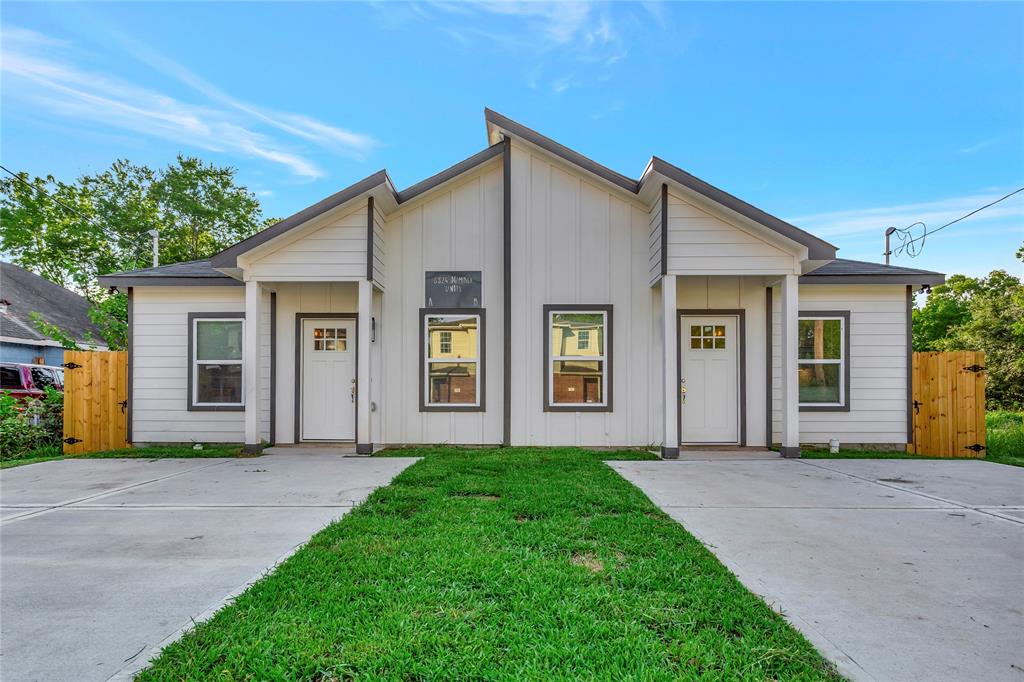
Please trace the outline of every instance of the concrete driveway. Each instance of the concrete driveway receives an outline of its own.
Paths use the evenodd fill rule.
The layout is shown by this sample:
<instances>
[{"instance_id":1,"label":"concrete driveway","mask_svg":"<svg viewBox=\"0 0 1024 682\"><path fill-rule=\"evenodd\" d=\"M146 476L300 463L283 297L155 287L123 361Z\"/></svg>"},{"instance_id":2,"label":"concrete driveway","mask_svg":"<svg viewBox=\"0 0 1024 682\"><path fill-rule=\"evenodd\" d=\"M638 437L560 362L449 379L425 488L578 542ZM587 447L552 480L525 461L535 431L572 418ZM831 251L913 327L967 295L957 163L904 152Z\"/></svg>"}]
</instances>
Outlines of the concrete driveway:
<instances>
[{"instance_id":1,"label":"concrete driveway","mask_svg":"<svg viewBox=\"0 0 1024 682\"><path fill-rule=\"evenodd\" d=\"M407 458L360 458L294 453L243 459L84 459L41 463L0 472L0 680L107 680L113 676L128 678L192 622L208 616L330 522L337 519L416 460Z\"/></svg>"},{"instance_id":2,"label":"concrete driveway","mask_svg":"<svg viewBox=\"0 0 1024 682\"><path fill-rule=\"evenodd\" d=\"M654 462L611 462L611 466L706 544L744 584L777 608L850 678L866 680L1024 680L1024 469L977 461L866 460L715 460Z\"/></svg>"}]
</instances>

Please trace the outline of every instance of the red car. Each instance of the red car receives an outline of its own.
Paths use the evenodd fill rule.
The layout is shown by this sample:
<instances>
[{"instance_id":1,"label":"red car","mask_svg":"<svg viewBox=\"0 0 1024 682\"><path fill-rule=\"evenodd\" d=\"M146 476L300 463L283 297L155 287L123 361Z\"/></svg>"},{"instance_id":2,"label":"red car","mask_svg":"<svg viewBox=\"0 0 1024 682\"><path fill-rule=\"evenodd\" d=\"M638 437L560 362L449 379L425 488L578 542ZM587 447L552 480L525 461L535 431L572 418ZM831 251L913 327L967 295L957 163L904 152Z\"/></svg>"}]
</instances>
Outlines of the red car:
<instances>
[{"instance_id":1,"label":"red car","mask_svg":"<svg viewBox=\"0 0 1024 682\"><path fill-rule=\"evenodd\" d=\"M12 363L1 363L0 368L0 390L7 392L17 398L38 398L43 396L45 387L49 386L63 392L64 368L52 366Z\"/></svg>"}]
</instances>

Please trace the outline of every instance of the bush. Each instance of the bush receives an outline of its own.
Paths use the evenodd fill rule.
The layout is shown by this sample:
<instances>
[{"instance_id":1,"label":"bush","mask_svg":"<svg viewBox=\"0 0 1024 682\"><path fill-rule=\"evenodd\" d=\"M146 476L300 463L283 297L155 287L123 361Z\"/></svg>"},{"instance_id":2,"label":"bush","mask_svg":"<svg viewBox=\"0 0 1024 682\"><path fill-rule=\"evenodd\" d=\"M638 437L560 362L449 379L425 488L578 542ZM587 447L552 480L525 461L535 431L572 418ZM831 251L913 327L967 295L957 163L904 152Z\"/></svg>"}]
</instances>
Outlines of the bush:
<instances>
[{"instance_id":1,"label":"bush","mask_svg":"<svg viewBox=\"0 0 1024 682\"><path fill-rule=\"evenodd\" d=\"M1008 411L991 411L986 414L987 438L988 449L986 455L988 460L1024 466L1024 413Z\"/></svg>"},{"instance_id":2,"label":"bush","mask_svg":"<svg viewBox=\"0 0 1024 682\"><path fill-rule=\"evenodd\" d=\"M63 422L63 393L47 386L44 397L37 399L16 399L7 391L0 393L0 458L5 460L32 457L58 455L62 452Z\"/></svg>"}]
</instances>

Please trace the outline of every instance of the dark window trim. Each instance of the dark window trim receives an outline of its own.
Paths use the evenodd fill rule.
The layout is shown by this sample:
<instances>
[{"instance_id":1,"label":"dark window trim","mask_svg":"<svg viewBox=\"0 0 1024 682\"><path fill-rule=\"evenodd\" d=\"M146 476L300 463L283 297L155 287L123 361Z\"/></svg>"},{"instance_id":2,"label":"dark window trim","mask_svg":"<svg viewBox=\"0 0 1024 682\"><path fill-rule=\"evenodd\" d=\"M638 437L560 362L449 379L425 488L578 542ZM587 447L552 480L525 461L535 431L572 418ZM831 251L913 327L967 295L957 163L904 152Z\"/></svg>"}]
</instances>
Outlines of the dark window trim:
<instances>
[{"instance_id":1,"label":"dark window trim","mask_svg":"<svg viewBox=\"0 0 1024 682\"><path fill-rule=\"evenodd\" d=\"M242 405L196 405L194 401L194 335L195 319L240 319L244 321L245 317L245 312L188 312L187 368L188 375L187 384L187 411L202 412L245 412L245 404L244 377L243 380ZM245 345L244 336L247 332L243 324L243 349ZM245 359L243 350L243 376L245 372L244 367Z\"/></svg>"},{"instance_id":2,"label":"dark window trim","mask_svg":"<svg viewBox=\"0 0 1024 682\"><path fill-rule=\"evenodd\" d=\"M543 309L543 401L543 412L613 412L613 304L544 304ZM551 362L549 321L551 312L602 312L606 313L605 348L606 405L559 405L550 403Z\"/></svg>"},{"instance_id":3,"label":"dark window trim","mask_svg":"<svg viewBox=\"0 0 1024 682\"><path fill-rule=\"evenodd\" d=\"M682 373L681 361L682 339L682 317L687 316L734 316L738 317L739 337L738 362L739 386L739 446L745 447L747 443L746 384L746 330L745 309L677 309L677 343L676 356L677 374L676 383L677 387L681 385ZM683 442L680 391L676 391L677 421L677 436L680 446Z\"/></svg>"},{"instance_id":4,"label":"dark window trim","mask_svg":"<svg viewBox=\"0 0 1024 682\"><path fill-rule=\"evenodd\" d=\"M660 275L665 276L668 272L668 187L667 183L663 183L661 187L661 199L660 241L661 247L660 262Z\"/></svg>"},{"instance_id":5,"label":"dark window trim","mask_svg":"<svg viewBox=\"0 0 1024 682\"><path fill-rule=\"evenodd\" d=\"M302 350L303 346L302 327L303 319L352 319L355 324L355 332L353 342L356 361L355 375L357 396L359 388L358 383L359 371L358 338L358 313L319 313L297 312L295 316L294 409L293 417L294 435L294 444L305 442L301 438L301 406L302 384ZM352 409L356 414L355 423L355 439L343 442L358 442L358 399ZM323 441L310 440L315 443Z\"/></svg>"},{"instance_id":6,"label":"dark window trim","mask_svg":"<svg viewBox=\"0 0 1024 682\"><path fill-rule=\"evenodd\" d=\"M419 308L419 399L419 412L486 412L486 310L482 308ZM435 404L427 404L426 399L426 386L425 382L426 362L426 345L425 318L429 315L475 315L480 317L480 323L478 333L478 342L479 348L477 364L479 383L478 397L479 395L479 405Z\"/></svg>"},{"instance_id":7,"label":"dark window trim","mask_svg":"<svg viewBox=\"0 0 1024 682\"><path fill-rule=\"evenodd\" d=\"M850 412L850 372L851 368L850 345L850 310L800 310L798 314L798 319L810 319L834 317L839 317L844 319L843 350L842 362L843 366L844 396L843 405L799 405L798 410L802 412ZM796 364L798 370L800 362L798 357Z\"/></svg>"},{"instance_id":8,"label":"dark window trim","mask_svg":"<svg viewBox=\"0 0 1024 682\"><path fill-rule=\"evenodd\" d=\"M908 445L914 444L913 407L913 351L912 342L914 297L913 286L909 285L906 288L906 380L906 425L907 431L906 440Z\"/></svg>"}]
</instances>

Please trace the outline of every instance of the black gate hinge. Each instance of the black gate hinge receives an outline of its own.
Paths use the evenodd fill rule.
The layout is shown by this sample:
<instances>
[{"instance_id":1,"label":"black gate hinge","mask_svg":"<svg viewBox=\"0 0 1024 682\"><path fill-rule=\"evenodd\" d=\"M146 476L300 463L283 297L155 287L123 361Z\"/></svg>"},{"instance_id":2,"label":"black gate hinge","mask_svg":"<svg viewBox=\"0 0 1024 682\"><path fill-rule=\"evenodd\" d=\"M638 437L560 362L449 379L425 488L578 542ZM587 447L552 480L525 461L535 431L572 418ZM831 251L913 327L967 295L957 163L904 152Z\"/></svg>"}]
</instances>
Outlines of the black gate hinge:
<instances>
[{"instance_id":1,"label":"black gate hinge","mask_svg":"<svg viewBox=\"0 0 1024 682\"><path fill-rule=\"evenodd\" d=\"M69 437L63 439L63 442L69 445L74 445L74 444L82 442L82 440L74 437L69 436Z\"/></svg>"},{"instance_id":2,"label":"black gate hinge","mask_svg":"<svg viewBox=\"0 0 1024 682\"><path fill-rule=\"evenodd\" d=\"M81 365L76 363L72 361L73 362L63 363L61 366L67 369L71 369L71 370L80 368L83 366Z\"/></svg>"},{"instance_id":3,"label":"black gate hinge","mask_svg":"<svg viewBox=\"0 0 1024 682\"><path fill-rule=\"evenodd\" d=\"M987 449L986 447L976 443L971 445L964 447L977 453Z\"/></svg>"},{"instance_id":4,"label":"black gate hinge","mask_svg":"<svg viewBox=\"0 0 1024 682\"><path fill-rule=\"evenodd\" d=\"M965 372L966 371L978 373L979 372L985 371L986 368L977 364L973 364L968 366L964 367Z\"/></svg>"}]
</instances>

